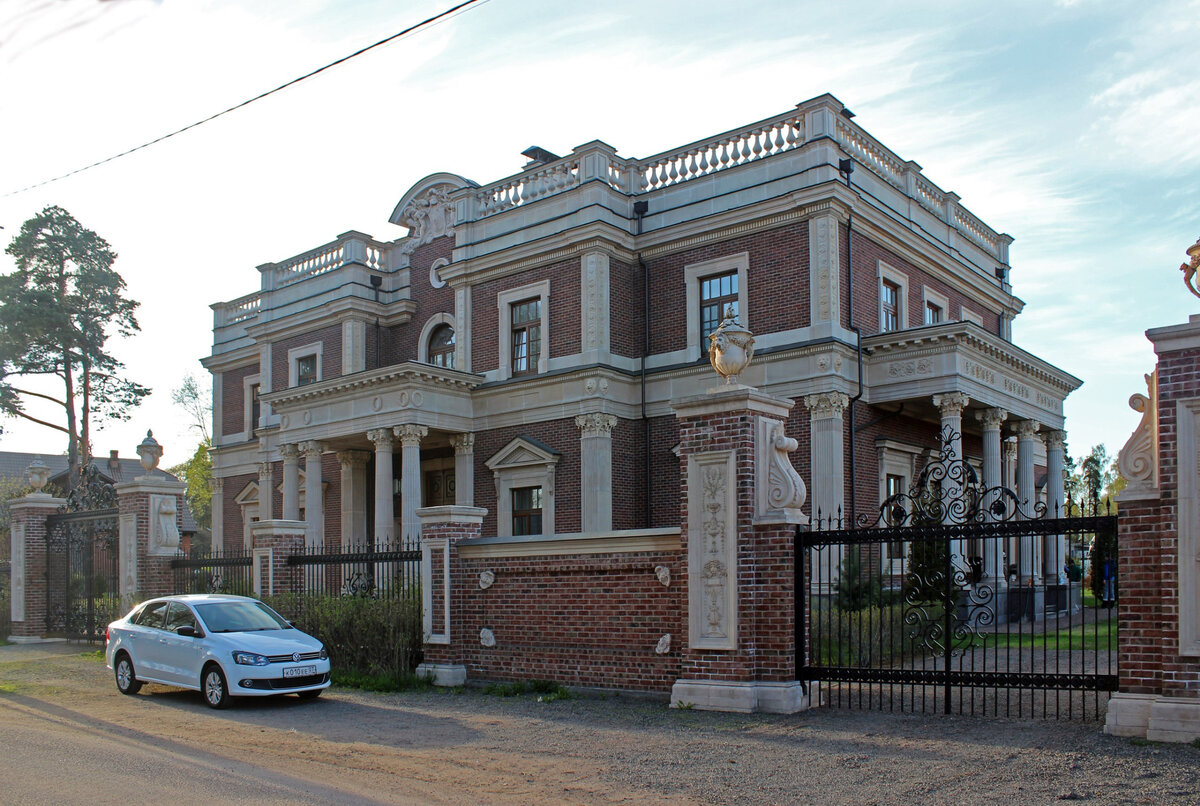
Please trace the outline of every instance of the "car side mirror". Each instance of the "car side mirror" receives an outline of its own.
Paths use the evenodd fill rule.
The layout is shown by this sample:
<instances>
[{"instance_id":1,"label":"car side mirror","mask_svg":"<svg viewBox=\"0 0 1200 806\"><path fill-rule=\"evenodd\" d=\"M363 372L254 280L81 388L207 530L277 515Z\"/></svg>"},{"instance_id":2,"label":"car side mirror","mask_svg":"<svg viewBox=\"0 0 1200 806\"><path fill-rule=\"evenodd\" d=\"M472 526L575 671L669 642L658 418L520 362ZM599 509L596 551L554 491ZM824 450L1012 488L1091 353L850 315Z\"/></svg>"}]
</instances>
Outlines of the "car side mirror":
<instances>
[{"instance_id":1,"label":"car side mirror","mask_svg":"<svg viewBox=\"0 0 1200 806\"><path fill-rule=\"evenodd\" d=\"M176 631L179 636L188 637L197 637L197 631L194 626L184 626L180 626Z\"/></svg>"}]
</instances>

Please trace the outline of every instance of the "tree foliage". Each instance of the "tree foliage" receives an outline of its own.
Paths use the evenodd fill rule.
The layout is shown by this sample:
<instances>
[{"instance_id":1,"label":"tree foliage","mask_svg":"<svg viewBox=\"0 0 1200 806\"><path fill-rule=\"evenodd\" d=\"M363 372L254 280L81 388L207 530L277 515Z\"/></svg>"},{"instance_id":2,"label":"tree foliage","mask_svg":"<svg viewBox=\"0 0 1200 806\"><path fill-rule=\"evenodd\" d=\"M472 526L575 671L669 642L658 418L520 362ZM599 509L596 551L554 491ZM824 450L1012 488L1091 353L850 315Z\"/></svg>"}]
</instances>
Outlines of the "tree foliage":
<instances>
[{"instance_id":1,"label":"tree foliage","mask_svg":"<svg viewBox=\"0 0 1200 806\"><path fill-rule=\"evenodd\" d=\"M140 330L135 315L139 303L124 297L125 282L113 268L117 256L108 243L60 207L49 206L27 221L5 251L15 259L16 271L0 277L0 414L21 418L66 434L68 462L73 479L90 451L93 420L125 419L150 389L124 377L124 365L107 350L109 337L127 336ZM36 417L25 409L30 400L49 402L63 408L62 423ZM61 397L51 391L61 382ZM58 383L43 385L44 378Z\"/></svg>"},{"instance_id":2,"label":"tree foliage","mask_svg":"<svg viewBox=\"0 0 1200 806\"><path fill-rule=\"evenodd\" d=\"M192 457L185 462L168 470L185 481L187 485L186 498L194 519L200 528L211 529L212 517L212 469L209 451L212 445L209 427L212 415L211 399L194 375L188 374L183 380L180 386L172 390L172 401L186 411L192 420L189 426L200 434L201 440Z\"/></svg>"}]
</instances>

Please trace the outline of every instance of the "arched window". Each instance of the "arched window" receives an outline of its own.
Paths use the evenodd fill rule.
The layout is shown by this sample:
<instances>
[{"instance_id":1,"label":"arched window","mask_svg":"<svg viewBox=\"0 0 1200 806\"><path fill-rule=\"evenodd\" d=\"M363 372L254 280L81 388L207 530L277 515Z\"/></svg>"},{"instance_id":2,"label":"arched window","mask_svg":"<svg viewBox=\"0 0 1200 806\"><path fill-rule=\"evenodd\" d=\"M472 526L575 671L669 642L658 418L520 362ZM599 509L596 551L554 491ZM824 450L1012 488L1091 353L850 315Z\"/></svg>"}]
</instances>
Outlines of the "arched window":
<instances>
[{"instance_id":1,"label":"arched window","mask_svg":"<svg viewBox=\"0 0 1200 806\"><path fill-rule=\"evenodd\" d=\"M433 365L453 369L455 364L455 336L454 329L448 324L441 324L434 329L429 337L428 348L428 362Z\"/></svg>"}]
</instances>

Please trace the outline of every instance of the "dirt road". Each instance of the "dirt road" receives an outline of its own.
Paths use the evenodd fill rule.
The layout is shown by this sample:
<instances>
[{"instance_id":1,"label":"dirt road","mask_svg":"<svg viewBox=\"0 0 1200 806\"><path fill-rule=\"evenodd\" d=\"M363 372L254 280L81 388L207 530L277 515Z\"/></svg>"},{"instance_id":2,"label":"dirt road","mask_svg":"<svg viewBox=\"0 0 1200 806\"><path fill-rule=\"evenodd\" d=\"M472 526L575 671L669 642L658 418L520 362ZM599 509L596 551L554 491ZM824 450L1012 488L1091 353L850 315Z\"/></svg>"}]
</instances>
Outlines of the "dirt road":
<instances>
[{"instance_id":1,"label":"dirt road","mask_svg":"<svg viewBox=\"0 0 1200 806\"><path fill-rule=\"evenodd\" d=\"M6 803L253 804L498 803L818 803L875 804L1044 803L1073 799L1097 803L1200 803L1200 749L1190 746L1150 745L1104 736L1096 725L885 715L827 709L792 716L734 715L667 709L662 702L592 697L538 703L535 697L501 698L473 691L373 694L334 689L312 703L290 698L239 701L229 712L207 710L198 694L149 685L135 698L119 696L101 659L74 647L0 647L0 800Z\"/></svg>"}]
</instances>

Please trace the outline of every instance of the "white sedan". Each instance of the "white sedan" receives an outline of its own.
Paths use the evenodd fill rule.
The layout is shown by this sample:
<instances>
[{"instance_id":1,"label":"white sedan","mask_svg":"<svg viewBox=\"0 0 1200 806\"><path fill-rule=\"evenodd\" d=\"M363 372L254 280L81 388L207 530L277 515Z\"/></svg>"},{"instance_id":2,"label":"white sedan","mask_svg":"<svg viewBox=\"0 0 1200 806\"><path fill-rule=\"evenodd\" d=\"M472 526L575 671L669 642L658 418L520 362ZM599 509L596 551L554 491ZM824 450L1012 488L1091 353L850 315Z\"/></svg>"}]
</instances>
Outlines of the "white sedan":
<instances>
[{"instance_id":1,"label":"white sedan","mask_svg":"<svg viewBox=\"0 0 1200 806\"><path fill-rule=\"evenodd\" d=\"M268 606L252 598L228 595L185 595L150 599L107 627L106 664L114 673L118 690L127 695L137 694L143 683L158 683L201 691L207 704L214 708L228 707L232 696L262 696L294 693L305 699L314 698L330 685L330 663L326 649L318 640L298 630Z\"/></svg>"}]
</instances>

